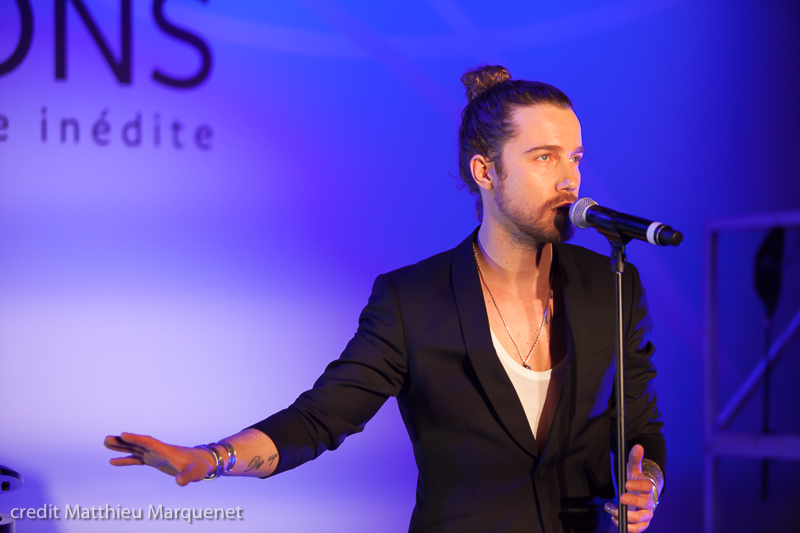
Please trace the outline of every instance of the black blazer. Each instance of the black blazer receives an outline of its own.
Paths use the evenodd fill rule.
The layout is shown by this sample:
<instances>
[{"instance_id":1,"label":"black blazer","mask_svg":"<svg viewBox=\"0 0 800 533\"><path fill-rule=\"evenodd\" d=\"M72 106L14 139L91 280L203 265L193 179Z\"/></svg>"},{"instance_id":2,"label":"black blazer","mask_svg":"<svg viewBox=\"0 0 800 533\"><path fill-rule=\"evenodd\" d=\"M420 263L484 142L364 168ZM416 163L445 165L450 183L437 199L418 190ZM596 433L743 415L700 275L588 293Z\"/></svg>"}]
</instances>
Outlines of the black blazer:
<instances>
[{"instance_id":1,"label":"black blazer","mask_svg":"<svg viewBox=\"0 0 800 533\"><path fill-rule=\"evenodd\" d=\"M412 443L419 474L416 503L409 531L432 532L467 532L606 531L611 522L601 506L616 495L611 474L611 451L614 447L613 279L607 258L573 245L555 245L568 321L568 371L547 440L540 454L520 401L494 349L480 283L471 248L478 230L454 249L378 277L356 333L339 359L330 364L311 390L302 394L290 407L253 426L273 438L281 458L276 473L286 471L339 446L346 436L360 431L390 395L395 396ZM626 338L626 384L628 447L641 443L647 456L665 469L666 448L653 385L655 370L651 362L654 349L648 338L651 327L644 294L636 269L629 265L623 279Z\"/></svg>"}]
</instances>

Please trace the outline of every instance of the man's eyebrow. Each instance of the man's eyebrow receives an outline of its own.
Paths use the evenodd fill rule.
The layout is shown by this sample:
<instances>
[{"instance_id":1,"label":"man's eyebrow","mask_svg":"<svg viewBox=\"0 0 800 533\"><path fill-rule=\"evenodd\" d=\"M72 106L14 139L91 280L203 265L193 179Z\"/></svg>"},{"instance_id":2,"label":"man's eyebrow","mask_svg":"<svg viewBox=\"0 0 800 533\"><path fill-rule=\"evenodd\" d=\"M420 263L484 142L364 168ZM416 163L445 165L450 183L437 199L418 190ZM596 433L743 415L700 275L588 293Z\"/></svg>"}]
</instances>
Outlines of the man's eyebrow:
<instances>
[{"instance_id":1,"label":"man's eyebrow","mask_svg":"<svg viewBox=\"0 0 800 533\"><path fill-rule=\"evenodd\" d=\"M524 152L525 154L537 151L558 151L562 149L559 145L541 145L530 148ZM574 150L573 154L584 154L584 147L580 146Z\"/></svg>"}]
</instances>

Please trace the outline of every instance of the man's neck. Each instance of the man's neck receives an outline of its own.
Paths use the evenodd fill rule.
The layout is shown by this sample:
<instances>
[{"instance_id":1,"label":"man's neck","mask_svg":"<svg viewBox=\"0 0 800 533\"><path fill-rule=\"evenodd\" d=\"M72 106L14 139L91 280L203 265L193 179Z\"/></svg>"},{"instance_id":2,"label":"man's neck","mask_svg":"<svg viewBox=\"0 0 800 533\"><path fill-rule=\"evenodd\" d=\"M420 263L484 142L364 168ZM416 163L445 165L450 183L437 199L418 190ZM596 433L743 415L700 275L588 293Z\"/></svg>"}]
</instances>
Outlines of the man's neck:
<instances>
[{"instance_id":1,"label":"man's neck","mask_svg":"<svg viewBox=\"0 0 800 533\"><path fill-rule=\"evenodd\" d=\"M483 223L478 234L478 242L481 254L493 277L508 287L512 291L546 290L550 285L550 270L552 262L552 245L548 243L521 242L510 235L497 224Z\"/></svg>"}]
</instances>

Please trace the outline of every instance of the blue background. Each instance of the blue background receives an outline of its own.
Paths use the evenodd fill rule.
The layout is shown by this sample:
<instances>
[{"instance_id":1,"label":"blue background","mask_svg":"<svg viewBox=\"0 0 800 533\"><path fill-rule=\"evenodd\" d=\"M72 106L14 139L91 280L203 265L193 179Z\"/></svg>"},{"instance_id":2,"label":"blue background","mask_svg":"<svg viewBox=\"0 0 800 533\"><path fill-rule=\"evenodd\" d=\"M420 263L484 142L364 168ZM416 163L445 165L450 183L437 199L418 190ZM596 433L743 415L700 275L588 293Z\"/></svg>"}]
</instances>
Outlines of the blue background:
<instances>
[{"instance_id":1,"label":"blue background","mask_svg":"<svg viewBox=\"0 0 800 533\"><path fill-rule=\"evenodd\" d=\"M167 18L203 39L213 53L212 71L203 84L190 89L173 89L151 79L154 68L176 77L190 77L201 68L198 50L165 34L155 23L150 1L133 2L133 83L119 84L71 2L67 4L67 80L55 79L54 3L33 1L33 39L23 63L0 78L0 114L8 120L0 141L0 462L24 473L24 489L0 497L0 507L85 506L244 507L245 521L224 523L24 521L17 531L109 531L172 530L405 532L413 505L416 476L411 449L393 400L340 450L271 481L227 479L182 488L152 469L113 469L102 437L128 430L187 445L218 440L283 407L309 386L351 337L375 276L454 246L476 226L472 196L457 187L456 132L465 98L459 78L466 69L482 63L505 65L516 78L550 82L568 93L582 122L585 148L581 194L619 210L666 222L685 233L685 242L676 250L630 244L629 257L641 270L656 327L658 388L669 439L668 489L650 531L700 531L702 515L702 360L703 332L703 228L708 219L799 209L797 177L800 9L795 2L686 0L572 2L417 0L396 3L347 1L238 2L173 0L164 7ZM726 401L762 353L761 306L752 289L753 254L764 232L740 232L721 240L720 401ZM757 519L780 528L800 521L798 463L773 463L770 503L758 503L758 462L728 458L721 462L723 531L753 531ZM799 344L795 340L774 379L774 430L800 432L800 419L791 403ZM83 0L116 56L120 50L119 1ZM0 0L0 62L11 56L22 30L16 1ZM779 332L796 310L797 281L787 281L775 325ZM121 141L122 128L141 113L142 143L130 148ZM742 430L759 428L758 397L734 427ZM92 129L104 111L110 127L107 147L92 141ZM598 234L583 230L574 241L606 254L607 245ZM210 150L202 150L190 140L200 124L213 129ZM60 139L63 119L77 120L80 138ZM796 253L783 271L788 280L799 271ZM184 126L177 149L170 127L175 120ZM797 231L793 231L786 248L797 250ZM152 137L158 113L161 144ZM44 114L48 138L40 136Z\"/></svg>"}]
</instances>

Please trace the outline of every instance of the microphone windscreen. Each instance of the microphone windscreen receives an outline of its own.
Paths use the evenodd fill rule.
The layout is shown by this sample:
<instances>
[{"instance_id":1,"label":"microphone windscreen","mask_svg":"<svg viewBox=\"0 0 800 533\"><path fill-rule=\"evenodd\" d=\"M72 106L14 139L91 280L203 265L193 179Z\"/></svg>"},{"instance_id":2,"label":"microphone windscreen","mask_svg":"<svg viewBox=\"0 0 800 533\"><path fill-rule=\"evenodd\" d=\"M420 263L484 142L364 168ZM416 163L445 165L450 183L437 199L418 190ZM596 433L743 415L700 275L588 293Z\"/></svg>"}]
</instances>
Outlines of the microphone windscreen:
<instances>
[{"instance_id":1,"label":"microphone windscreen","mask_svg":"<svg viewBox=\"0 0 800 533\"><path fill-rule=\"evenodd\" d=\"M593 199L586 197L578 200L571 205L569 212L571 222L577 227L581 229L585 229L589 227L586 217L587 210L591 207L598 204Z\"/></svg>"}]
</instances>

